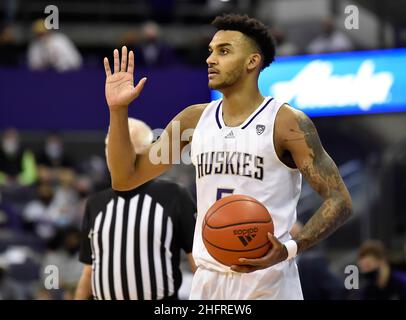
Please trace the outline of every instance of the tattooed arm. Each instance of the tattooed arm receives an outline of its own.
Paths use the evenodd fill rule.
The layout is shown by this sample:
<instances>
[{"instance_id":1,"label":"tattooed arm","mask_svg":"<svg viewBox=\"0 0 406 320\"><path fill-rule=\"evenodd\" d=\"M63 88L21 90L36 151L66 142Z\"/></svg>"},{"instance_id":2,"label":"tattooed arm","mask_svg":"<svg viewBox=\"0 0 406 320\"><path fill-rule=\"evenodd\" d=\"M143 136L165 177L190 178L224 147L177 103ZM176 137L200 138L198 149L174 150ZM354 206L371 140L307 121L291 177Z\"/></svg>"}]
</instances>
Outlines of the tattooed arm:
<instances>
[{"instance_id":1,"label":"tattooed arm","mask_svg":"<svg viewBox=\"0 0 406 320\"><path fill-rule=\"evenodd\" d=\"M351 198L334 162L323 148L314 125L310 119L303 113L284 104L279 111L276 119L274 132L274 142L276 151L280 160L292 168L298 168L310 185L324 200L323 204L306 224L295 239L299 253L313 246L331 234L349 218L352 212ZM269 240L272 244L271 250L263 257L256 259L240 259L241 265L230 266L232 270L239 272L251 272L269 267L285 260L288 256L287 248L274 236L269 234Z\"/></svg>"},{"instance_id":2,"label":"tattooed arm","mask_svg":"<svg viewBox=\"0 0 406 320\"><path fill-rule=\"evenodd\" d=\"M278 126L284 128L278 131L282 136L277 137L280 149L290 156L296 166L310 185L324 200L321 206L306 224L303 229L294 240L297 242L299 253L313 246L331 234L338 228L349 218L352 213L352 205L349 193L344 183L334 162L323 148L316 129L311 120L302 112L294 109L286 105L284 105L279 112L278 116L280 120Z\"/></svg>"}]
</instances>

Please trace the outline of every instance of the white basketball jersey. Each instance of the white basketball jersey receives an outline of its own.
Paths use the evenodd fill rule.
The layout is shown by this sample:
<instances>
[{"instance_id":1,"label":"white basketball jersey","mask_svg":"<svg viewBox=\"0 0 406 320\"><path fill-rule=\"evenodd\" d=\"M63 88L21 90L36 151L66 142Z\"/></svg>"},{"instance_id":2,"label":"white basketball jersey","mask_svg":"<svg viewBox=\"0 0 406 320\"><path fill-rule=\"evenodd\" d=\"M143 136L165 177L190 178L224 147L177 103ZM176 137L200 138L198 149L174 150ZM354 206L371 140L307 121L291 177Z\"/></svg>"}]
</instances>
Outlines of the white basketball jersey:
<instances>
[{"instance_id":1,"label":"white basketball jersey","mask_svg":"<svg viewBox=\"0 0 406 320\"><path fill-rule=\"evenodd\" d=\"M192 161L196 169L197 200L198 212L194 238L193 255L197 265L222 272L230 272L230 268L214 260L207 251L202 240L201 230L204 217L207 211L218 199L231 194L239 194L251 196L264 204L271 214L274 224L274 234L280 241L284 242L290 239L289 231L296 219L296 208L301 189L301 173L296 169L291 169L281 162L277 156L274 146L273 135L276 115L282 103L276 101L271 97L266 97L262 104L238 127L228 127L224 124L221 99L211 102L204 110L194 132L191 150Z\"/></svg>"}]
</instances>

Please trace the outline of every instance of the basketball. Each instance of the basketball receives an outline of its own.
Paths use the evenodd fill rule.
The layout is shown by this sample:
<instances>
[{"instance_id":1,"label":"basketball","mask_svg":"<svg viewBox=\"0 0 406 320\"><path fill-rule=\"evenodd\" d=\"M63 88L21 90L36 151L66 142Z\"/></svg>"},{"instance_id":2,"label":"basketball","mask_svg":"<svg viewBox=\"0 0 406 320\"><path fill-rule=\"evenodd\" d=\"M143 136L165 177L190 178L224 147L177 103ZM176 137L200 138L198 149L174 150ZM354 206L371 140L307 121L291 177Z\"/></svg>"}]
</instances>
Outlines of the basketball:
<instances>
[{"instance_id":1,"label":"basketball","mask_svg":"<svg viewBox=\"0 0 406 320\"><path fill-rule=\"evenodd\" d=\"M274 225L270 214L264 205L252 197L244 195L231 195L217 201L210 207L205 216L203 224L202 233L203 241L209 253L214 259L223 264L228 266L241 264L238 258L259 258L265 255L269 250L271 246L267 234L274 232Z\"/></svg>"}]
</instances>

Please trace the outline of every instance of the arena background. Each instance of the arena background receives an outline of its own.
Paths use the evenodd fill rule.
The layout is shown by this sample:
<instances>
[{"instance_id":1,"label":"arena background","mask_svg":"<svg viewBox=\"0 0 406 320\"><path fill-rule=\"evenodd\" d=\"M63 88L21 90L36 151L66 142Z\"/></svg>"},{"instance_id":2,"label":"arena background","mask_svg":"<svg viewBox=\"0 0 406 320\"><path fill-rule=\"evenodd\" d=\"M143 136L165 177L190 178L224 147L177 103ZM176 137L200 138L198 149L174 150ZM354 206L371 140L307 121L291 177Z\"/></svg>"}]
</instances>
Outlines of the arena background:
<instances>
[{"instance_id":1,"label":"arena background","mask_svg":"<svg viewBox=\"0 0 406 320\"><path fill-rule=\"evenodd\" d=\"M323 79L331 85L328 89L341 98L335 105L317 90L321 79L310 77L309 89L316 93L307 99L298 93L289 102L309 113L316 125L325 148L337 163L353 199L354 215L347 224L318 247L317 252L324 258L331 273L344 286L347 265L356 265L358 248L367 239L381 240L386 247L390 263L396 268L406 270L406 205L404 199L406 188L406 79L404 72L406 52L400 48L406 47L406 2L396 0L376 1L304 0L101 0L73 0L52 2L59 10L59 32L71 40L81 55L81 62L70 71L49 67L38 70L28 64L29 46L36 39L33 26L35 20L49 16L43 11L50 3L40 0L1 0L0 5L0 128L4 137L19 135L22 150L32 154L32 164L25 180L3 177L8 174L1 166L0 207L0 299L70 299L82 268L77 258L78 230L87 196L110 185L104 157L104 140L108 125L108 110L104 95L105 76L102 64L103 56L111 57L113 49L125 44L136 51L136 80L147 75L148 81L140 97L130 108L130 115L145 121L153 128L164 128L169 120L187 105L209 101L214 96L207 87L207 45L214 32L209 24L216 15L226 12L245 13L259 18L271 27L278 42L278 54L276 62L264 72L270 79L264 79L263 86L275 93L274 80L292 81L302 69L315 61L323 61L334 70ZM64 154L60 166L49 171L46 162L40 162L50 134L63 142ZM313 50L311 44L329 22L344 39L343 46ZM298 219L304 224L322 201L305 183L298 207ZM165 177L185 185L195 194L193 166L177 165ZM45 290L46 265L58 265L61 286L60 290ZM361 101L383 87L377 75L381 72L391 80L383 95L366 105ZM359 28L347 29L345 21L353 11L346 11L352 4L359 12ZM191 277L185 261L181 298L186 298ZM325 294L324 298L358 299L357 290L345 290L344 296ZM358 75L361 94L354 100L349 79ZM372 75L359 75L360 66L366 62L373 65ZM154 45L152 52L145 48L146 43ZM145 50L145 60L140 59L140 50ZM341 79L333 84L334 76Z\"/></svg>"}]
</instances>

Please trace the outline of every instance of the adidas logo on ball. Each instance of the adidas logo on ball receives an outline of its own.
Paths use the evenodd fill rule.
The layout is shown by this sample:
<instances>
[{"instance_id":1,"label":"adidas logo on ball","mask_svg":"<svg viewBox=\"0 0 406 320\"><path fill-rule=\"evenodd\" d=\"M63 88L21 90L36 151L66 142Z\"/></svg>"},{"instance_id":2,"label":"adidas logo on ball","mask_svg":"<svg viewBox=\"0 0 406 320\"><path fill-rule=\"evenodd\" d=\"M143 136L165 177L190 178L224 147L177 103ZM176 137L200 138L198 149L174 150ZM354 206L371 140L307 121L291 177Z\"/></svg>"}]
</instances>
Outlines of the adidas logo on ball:
<instances>
[{"instance_id":1,"label":"adidas logo on ball","mask_svg":"<svg viewBox=\"0 0 406 320\"><path fill-rule=\"evenodd\" d=\"M244 246L246 246L255 238L257 231L258 233L258 228L256 227L252 228L233 230L234 235L238 236L239 239Z\"/></svg>"}]
</instances>

